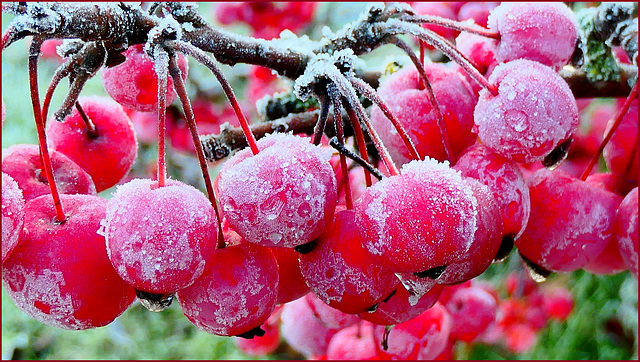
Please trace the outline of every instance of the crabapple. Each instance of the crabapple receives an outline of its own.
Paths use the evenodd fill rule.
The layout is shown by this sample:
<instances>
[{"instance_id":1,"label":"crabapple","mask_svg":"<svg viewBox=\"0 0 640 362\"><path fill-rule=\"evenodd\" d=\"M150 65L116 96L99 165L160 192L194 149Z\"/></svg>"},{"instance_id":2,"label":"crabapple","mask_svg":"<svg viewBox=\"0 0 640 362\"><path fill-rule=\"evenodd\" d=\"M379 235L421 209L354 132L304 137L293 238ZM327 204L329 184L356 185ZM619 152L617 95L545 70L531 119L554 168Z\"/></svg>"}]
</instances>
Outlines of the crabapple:
<instances>
[{"instance_id":1,"label":"crabapple","mask_svg":"<svg viewBox=\"0 0 640 362\"><path fill-rule=\"evenodd\" d=\"M364 248L355 220L355 213L351 210L343 210L336 213L334 220L315 241L316 245L312 251L300 255L300 270L307 284L316 296L329 305L346 313L354 314L362 312L373 307L392 292L400 282L389 268L376 262L375 257Z\"/></svg>"},{"instance_id":2,"label":"crabapple","mask_svg":"<svg viewBox=\"0 0 640 362\"><path fill-rule=\"evenodd\" d=\"M21 232L23 228L25 213L25 202L22 191L19 187L18 183L6 173L2 172L2 262L4 262L18 243Z\"/></svg>"},{"instance_id":3,"label":"crabapple","mask_svg":"<svg viewBox=\"0 0 640 362\"><path fill-rule=\"evenodd\" d=\"M51 193L51 189L42 166L39 146L34 144L17 144L3 150L2 165L2 170L14 179L22 190L25 202L42 195ZM96 195L96 189L92 178L86 171L63 153L55 150L50 150L49 154L58 191L62 194L85 194Z\"/></svg>"},{"instance_id":4,"label":"crabapple","mask_svg":"<svg viewBox=\"0 0 640 362\"><path fill-rule=\"evenodd\" d=\"M619 195L572 177L558 170L539 169L529 180L531 203L531 215L525 231L515 242L521 255L536 265L549 271L562 272L573 271L583 267L602 253L611 237L615 212L622 199Z\"/></svg>"},{"instance_id":5,"label":"crabapple","mask_svg":"<svg viewBox=\"0 0 640 362\"><path fill-rule=\"evenodd\" d=\"M637 278L638 274L638 187L636 187L624 197L617 210L614 223L613 238L617 241L620 254L633 275Z\"/></svg>"},{"instance_id":6,"label":"crabapple","mask_svg":"<svg viewBox=\"0 0 640 362\"><path fill-rule=\"evenodd\" d=\"M118 186L108 205L102 232L105 236L108 255L114 267L121 277L139 291L155 294L171 294L193 283L205 270L206 261L214 251L218 228L214 210L211 203L203 193L193 187L176 180L168 180L164 186L160 187L157 181L146 179L134 179L125 184Z\"/></svg>"},{"instance_id":7,"label":"crabapple","mask_svg":"<svg viewBox=\"0 0 640 362\"><path fill-rule=\"evenodd\" d=\"M137 156L137 141L133 125L121 106L109 98L95 96L93 97L81 97L78 102L95 127L95 130L89 129L77 107L63 122L58 122L52 119L47 126L48 143L51 148L65 154L87 172L92 178L95 184L96 191L100 192L115 185L124 178L131 168Z\"/></svg>"},{"instance_id":8,"label":"crabapple","mask_svg":"<svg viewBox=\"0 0 640 362\"><path fill-rule=\"evenodd\" d=\"M417 70L411 67L405 67L382 81L378 89L379 94L407 131L421 158L426 156L442 161L447 160L447 155L440 132L435 111L430 102ZM476 95L468 81L457 70L457 66L438 63L424 64L425 71L432 87L444 121L454 154L458 154L476 141L476 135L472 133L473 119L473 110L477 101ZM397 166L409 162L411 158L409 151L397 130L378 107L374 106L371 113L371 122Z\"/></svg>"},{"instance_id":9,"label":"crabapple","mask_svg":"<svg viewBox=\"0 0 640 362\"><path fill-rule=\"evenodd\" d=\"M125 107L144 112L158 111L158 80L153 61L144 50L144 44L136 44L131 46L121 54L127 58L124 62L115 66L102 68L101 74L103 85L108 94L117 102ZM188 67L187 57L177 52L177 63L183 79L187 79ZM173 81L172 77L167 77L166 106L170 105L177 96L173 86Z\"/></svg>"},{"instance_id":10,"label":"crabapple","mask_svg":"<svg viewBox=\"0 0 640 362\"><path fill-rule=\"evenodd\" d=\"M492 10L488 18L488 27L500 33L500 39L496 54L497 62L508 62L518 59L526 59L539 62L553 68L556 71L563 67L571 58L574 52L578 36L578 28L577 21L573 12L568 6L562 3L514 2L504 2Z\"/></svg>"},{"instance_id":11,"label":"crabapple","mask_svg":"<svg viewBox=\"0 0 640 362\"><path fill-rule=\"evenodd\" d=\"M310 143L308 139L290 134L275 133L264 137L256 142L260 152L254 155L249 148L240 151L224 163L214 183L214 187L220 202L222 213L228 220L231 227L247 241L265 246L293 247L313 241L332 220L337 200L336 181L333 170L329 163L330 155L328 151Z\"/></svg>"},{"instance_id":12,"label":"crabapple","mask_svg":"<svg viewBox=\"0 0 640 362\"><path fill-rule=\"evenodd\" d=\"M366 321L362 321L356 324L338 331L331 339L327 347L326 356L328 360L367 360L376 359L377 353L376 354L377 347L373 335L375 325Z\"/></svg>"},{"instance_id":13,"label":"crabapple","mask_svg":"<svg viewBox=\"0 0 640 362\"><path fill-rule=\"evenodd\" d=\"M470 186L462 178L459 172L448 167L448 162L440 163L430 158L420 161L413 161L403 166L399 175L386 177L368 189L355 204L356 222L360 229L364 245L372 254L379 256L379 262L390 266L394 272L420 273L437 267L443 267L455 262L465 254L472 243L477 226L477 201Z\"/></svg>"},{"instance_id":14,"label":"crabapple","mask_svg":"<svg viewBox=\"0 0 640 362\"><path fill-rule=\"evenodd\" d=\"M302 297L310 291L300 270L299 259L299 253L294 250L289 248L271 247L270 249L277 260L279 277L277 304L283 304Z\"/></svg>"},{"instance_id":15,"label":"crabapple","mask_svg":"<svg viewBox=\"0 0 640 362\"><path fill-rule=\"evenodd\" d=\"M634 142L637 146L638 132L638 102L637 97L631 104L627 112L614 132L609 142L604 148L603 155L606 165L613 173L625 176L637 184L638 180L638 148L634 148ZM606 133L608 133L615 122L615 117L612 117L607 124Z\"/></svg>"},{"instance_id":16,"label":"crabapple","mask_svg":"<svg viewBox=\"0 0 640 362\"><path fill-rule=\"evenodd\" d=\"M475 129L481 142L495 152L514 161L526 163L543 160L559 143L568 139L577 128L579 121L576 101L567 83L552 69L535 61L520 59L501 64L496 67L489 78L489 82L497 86L498 94L494 95L485 89L481 91L474 112Z\"/></svg>"},{"instance_id":17,"label":"crabapple","mask_svg":"<svg viewBox=\"0 0 640 362\"><path fill-rule=\"evenodd\" d=\"M471 342L483 333L496 319L497 307L497 301L490 293L479 287L475 286L464 288L455 291L451 298L444 305L452 319L452 323L456 327L451 329L451 338L467 342Z\"/></svg>"},{"instance_id":18,"label":"crabapple","mask_svg":"<svg viewBox=\"0 0 640 362\"><path fill-rule=\"evenodd\" d=\"M19 244L3 265L3 284L17 307L40 322L61 328L78 330L99 327L110 323L128 308L135 298L135 290L118 276L107 256L104 237L96 233L106 212L107 200L93 195L61 195L61 199L66 217L63 223L57 220L52 195L43 195L26 202L24 228Z\"/></svg>"},{"instance_id":19,"label":"crabapple","mask_svg":"<svg viewBox=\"0 0 640 362\"><path fill-rule=\"evenodd\" d=\"M243 336L250 339L255 335L262 335L255 330L266 321L275 309L278 287L277 261L269 249L241 240L241 242L218 249L207 259L204 273L191 285L178 291L176 294L184 314L198 329L221 336Z\"/></svg>"}]
</instances>

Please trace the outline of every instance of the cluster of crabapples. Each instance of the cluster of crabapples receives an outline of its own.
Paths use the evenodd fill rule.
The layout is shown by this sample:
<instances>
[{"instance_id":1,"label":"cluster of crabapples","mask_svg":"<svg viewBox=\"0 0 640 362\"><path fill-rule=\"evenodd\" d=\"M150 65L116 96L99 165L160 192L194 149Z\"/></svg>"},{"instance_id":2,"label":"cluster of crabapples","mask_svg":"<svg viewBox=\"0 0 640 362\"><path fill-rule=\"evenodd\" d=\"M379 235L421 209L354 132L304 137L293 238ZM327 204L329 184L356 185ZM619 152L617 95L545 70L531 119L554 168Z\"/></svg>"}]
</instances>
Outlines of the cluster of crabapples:
<instances>
[{"instance_id":1,"label":"cluster of crabapples","mask_svg":"<svg viewBox=\"0 0 640 362\"><path fill-rule=\"evenodd\" d=\"M325 141L316 146L308 137L286 133L269 134L225 161L213 183L215 201L194 187L174 179L126 179L137 157L138 140L133 120L158 109L157 80L152 61L139 44L126 49L124 63L101 71L103 83L111 98L83 97L63 122L48 120L45 144L12 146L2 152L2 243L3 285L18 308L46 325L78 330L108 325L137 299L149 309L161 312L175 296L185 316L200 329L216 335L271 338L280 321L284 339L307 357L331 356L342 359L354 344L363 347L355 358L437 358L456 340L492 339L486 332L496 326L497 297L471 282L494 262L506 258L514 244L527 267L539 275L583 269L601 274L638 271L637 95L619 104L630 110L615 117L612 110L600 119L616 121L618 129L603 150L608 173L595 173L582 179L567 171L573 154L556 170L555 153L572 141L588 156L614 125L596 127L596 115L588 120L594 132L578 132L581 111L567 83L557 73L574 54L578 33L573 12L562 3L489 3L454 9L499 33L499 40L461 32L455 39L456 47L487 77L490 87L478 87L464 69L454 64L430 63L423 65L440 109L434 109L418 71L409 65L383 78L377 91L407 133L398 132L381 108L372 106L370 121L394 164L380 180L372 180L368 171L352 167L347 174ZM166 105L177 97L171 77L167 79ZM49 186L53 179L42 170L44 162L52 165L57 189ZM185 80L189 71L185 56L177 61ZM115 187L110 200L96 194ZM416 158L406 144L415 145ZM541 160L552 167L539 167Z\"/></svg>"}]
</instances>

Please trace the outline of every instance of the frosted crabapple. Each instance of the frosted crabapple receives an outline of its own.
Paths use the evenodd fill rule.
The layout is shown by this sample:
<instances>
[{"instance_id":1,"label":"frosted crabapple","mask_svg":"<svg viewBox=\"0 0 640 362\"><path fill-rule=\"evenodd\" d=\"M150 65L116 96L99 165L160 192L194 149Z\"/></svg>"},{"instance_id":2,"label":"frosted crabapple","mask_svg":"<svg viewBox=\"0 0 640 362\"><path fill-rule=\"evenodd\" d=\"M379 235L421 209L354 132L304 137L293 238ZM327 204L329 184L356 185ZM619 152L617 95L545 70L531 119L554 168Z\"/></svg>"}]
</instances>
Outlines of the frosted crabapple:
<instances>
[{"instance_id":1,"label":"frosted crabapple","mask_svg":"<svg viewBox=\"0 0 640 362\"><path fill-rule=\"evenodd\" d=\"M6 173L2 172L2 259L3 264L18 243L24 222L25 210L25 201L23 197L22 191L19 187L18 183Z\"/></svg>"},{"instance_id":2,"label":"frosted crabapple","mask_svg":"<svg viewBox=\"0 0 640 362\"><path fill-rule=\"evenodd\" d=\"M45 324L61 328L78 330L99 327L110 323L130 306L135 298L134 289L123 281L113 268L107 256L104 237L97 233L106 210L107 200L91 195L60 195L66 217L63 223L57 220L52 197L47 194L28 201L25 207L24 231L19 244L3 265L3 284L17 307L32 317Z\"/></svg>"},{"instance_id":3,"label":"frosted crabapple","mask_svg":"<svg viewBox=\"0 0 640 362\"><path fill-rule=\"evenodd\" d=\"M283 304L292 301L301 297L308 293L310 290L306 283L301 273L299 263L299 253L294 250L289 248L271 247L270 249L277 260L279 277L277 304Z\"/></svg>"},{"instance_id":4,"label":"frosted crabapple","mask_svg":"<svg viewBox=\"0 0 640 362\"><path fill-rule=\"evenodd\" d=\"M559 143L568 139L577 128L579 121L576 101L567 83L552 69L538 62L522 59L500 64L494 70L488 80L497 86L498 94L494 95L486 90L482 90L474 111L475 129L481 142L498 154L514 161L526 163L543 160Z\"/></svg>"},{"instance_id":5,"label":"frosted crabapple","mask_svg":"<svg viewBox=\"0 0 640 362\"><path fill-rule=\"evenodd\" d=\"M484 37L474 34L463 32L455 38L456 48L473 63L481 73L485 73L490 67L496 63L495 52L498 41L495 39ZM469 4L474 4L470 2Z\"/></svg>"},{"instance_id":6,"label":"frosted crabapple","mask_svg":"<svg viewBox=\"0 0 640 362\"><path fill-rule=\"evenodd\" d=\"M482 144L476 144L464 151L453 168L460 171L462 175L474 178L478 180L489 187L499 205L503 227L503 235L506 243L513 245L513 241L522 234L528 221L530 212L530 199L528 187L518 165L514 162L495 153Z\"/></svg>"},{"instance_id":7,"label":"frosted crabapple","mask_svg":"<svg viewBox=\"0 0 640 362\"><path fill-rule=\"evenodd\" d=\"M157 75L154 69L154 63L144 50L144 44L137 44L131 46L122 53L126 58L124 62L112 67L103 68L101 72L103 85L108 94L117 102L124 106L138 111L147 112L158 111L158 82ZM168 77L167 82L166 105L171 104L177 95L174 89L172 77ZM188 65L187 59L181 54L177 52L177 62L182 74L183 79L187 79Z\"/></svg>"},{"instance_id":8,"label":"frosted crabapple","mask_svg":"<svg viewBox=\"0 0 640 362\"><path fill-rule=\"evenodd\" d=\"M214 186L220 201L222 213L228 220L232 228L248 241L264 246L293 247L313 241L332 219L337 200L336 181L333 170L329 164L330 152L310 143L308 139L290 134L275 133L259 139L257 145L260 151L255 156L249 148L239 152L224 163L215 181Z\"/></svg>"},{"instance_id":9,"label":"frosted crabapple","mask_svg":"<svg viewBox=\"0 0 640 362\"><path fill-rule=\"evenodd\" d=\"M475 286L464 288L455 291L451 298L444 305L452 319L452 323L456 327L451 329L451 339L460 340L466 342L471 342L483 333L496 319L497 307L497 301L490 293L479 287Z\"/></svg>"},{"instance_id":10,"label":"frosted crabapple","mask_svg":"<svg viewBox=\"0 0 640 362\"><path fill-rule=\"evenodd\" d=\"M22 190L26 202L41 195L50 194L51 190L42 165L39 146L34 144L16 144L3 150L2 165L2 171L13 177ZM52 164L54 176L59 193L64 194L96 194L96 188L90 175L62 152L50 150L50 159Z\"/></svg>"},{"instance_id":11,"label":"frosted crabapple","mask_svg":"<svg viewBox=\"0 0 640 362\"><path fill-rule=\"evenodd\" d=\"M442 161L447 160L447 155L439 129L436 115L417 70L412 67L406 67L391 75L382 81L378 89L379 94L407 131L421 158L428 157ZM457 66L437 63L424 64L425 71L433 89L435 97L438 103L454 153L458 154L476 141L476 135L472 133L473 119L473 110L477 101L476 95L468 82L457 70ZM411 161L410 153L400 135L378 106L373 106L371 113L371 122L396 164L400 165Z\"/></svg>"},{"instance_id":12,"label":"frosted crabapple","mask_svg":"<svg viewBox=\"0 0 640 362\"><path fill-rule=\"evenodd\" d=\"M488 27L500 33L500 38L496 55L497 62L507 62L517 59L526 59L539 62L553 68L556 72L569 61L574 52L578 35L578 26L575 16L569 7L562 3L514 2L504 2L492 10L488 18Z\"/></svg>"},{"instance_id":13,"label":"frosted crabapple","mask_svg":"<svg viewBox=\"0 0 640 362\"><path fill-rule=\"evenodd\" d=\"M377 356L376 352L377 348L373 335L373 331L376 325L366 321L361 321L356 324L340 330L332 337L327 347L326 356L327 360L375 360Z\"/></svg>"},{"instance_id":14,"label":"frosted crabapple","mask_svg":"<svg viewBox=\"0 0 640 362\"><path fill-rule=\"evenodd\" d=\"M271 251L267 248L247 242L238 238L239 242L215 250L206 261L206 266L201 276L191 285L180 290L176 294L184 314L198 329L221 336L240 336L251 338L256 335L260 336L265 333L259 328L275 310L279 279L276 260Z\"/></svg>"},{"instance_id":15,"label":"frosted crabapple","mask_svg":"<svg viewBox=\"0 0 640 362\"><path fill-rule=\"evenodd\" d=\"M429 158L421 161L413 161L403 166L400 175L385 178L369 188L361 197L355 207L356 218L366 250L379 257L379 262L388 265L395 272L404 272L419 273L438 267L445 267L462 257L470 247L477 225L477 201L470 186L462 179L459 172L450 168L447 162L441 163Z\"/></svg>"},{"instance_id":16,"label":"frosted crabapple","mask_svg":"<svg viewBox=\"0 0 640 362\"><path fill-rule=\"evenodd\" d=\"M436 280L437 283L446 284L455 284L469 280L483 273L491 264L494 260L501 246L502 242L503 229L500 209L491 190L479 181L472 178L463 178L471 187L477 200L477 227L469 250L453 263L449 264L442 274Z\"/></svg>"},{"instance_id":17,"label":"frosted crabapple","mask_svg":"<svg viewBox=\"0 0 640 362\"><path fill-rule=\"evenodd\" d=\"M392 292L400 282L387 266L377 263L374 256L367 251L362 245L362 241L355 220L355 213L351 210L343 210L336 213L334 220L315 241L317 244L312 251L300 255L300 269L305 280L314 294L323 301L333 307L344 312L354 314L362 312L373 307Z\"/></svg>"},{"instance_id":18,"label":"frosted crabapple","mask_svg":"<svg viewBox=\"0 0 640 362\"><path fill-rule=\"evenodd\" d=\"M109 202L101 231L105 236L108 255L118 274L138 291L139 297L147 294L158 295L169 295L193 283L205 270L206 261L215 249L218 228L213 207L205 195L193 187L176 180L168 180L164 186L160 187L157 181L146 179L135 179L118 187ZM153 300L152 296L141 298Z\"/></svg>"},{"instance_id":19,"label":"frosted crabapple","mask_svg":"<svg viewBox=\"0 0 640 362\"><path fill-rule=\"evenodd\" d=\"M573 271L583 267L602 253L611 237L615 211L622 200L619 195L572 177L558 170L552 171L540 168L529 180L531 203L531 215L525 231L515 242L521 255L534 264L549 271L562 272Z\"/></svg>"},{"instance_id":20,"label":"frosted crabapple","mask_svg":"<svg viewBox=\"0 0 640 362\"><path fill-rule=\"evenodd\" d=\"M78 102L81 106L82 112L76 107L71 114L65 118L63 122L58 122L53 119L48 122L47 129L48 143L51 148L63 153L79 165L93 178L97 192L102 191L113 186L126 176L135 161L137 154L137 141L132 123L120 105L108 98L96 96L92 97L81 97ZM86 123L85 114L92 125Z\"/></svg>"},{"instance_id":21,"label":"frosted crabapple","mask_svg":"<svg viewBox=\"0 0 640 362\"><path fill-rule=\"evenodd\" d=\"M621 256L629 268L632 274L637 278L638 274L638 187L636 187L626 195L620 204L616 213L613 232L613 238L617 241Z\"/></svg>"},{"instance_id":22,"label":"frosted crabapple","mask_svg":"<svg viewBox=\"0 0 640 362\"><path fill-rule=\"evenodd\" d=\"M270 354L274 352L280 344L280 336L279 327L280 315L282 310L282 306L278 306L267 320L267 321L263 323L261 327L265 332L265 334L261 336L256 336L250 339L239 337L234 339L235 344L242 352L251 356L262 356Z\"/></svg>"},{"instance_id":23,"label":"frosted crabapple","mask_svg":"<svg viewBox=\"0 0 640 362\"><path fill-rule=\"evenodd\" d=\"M623 117L603 151L603 155L606 165L612 172L620 175L624 175L631 180L637 183L638 179L638 148L634 148L634 142L637 146L638 134L638 101L637 97L631 104L627 112ZM612 117L607 124L605 135L609 132L615 121L615 117Z\"/></svg>"}]
</instances>

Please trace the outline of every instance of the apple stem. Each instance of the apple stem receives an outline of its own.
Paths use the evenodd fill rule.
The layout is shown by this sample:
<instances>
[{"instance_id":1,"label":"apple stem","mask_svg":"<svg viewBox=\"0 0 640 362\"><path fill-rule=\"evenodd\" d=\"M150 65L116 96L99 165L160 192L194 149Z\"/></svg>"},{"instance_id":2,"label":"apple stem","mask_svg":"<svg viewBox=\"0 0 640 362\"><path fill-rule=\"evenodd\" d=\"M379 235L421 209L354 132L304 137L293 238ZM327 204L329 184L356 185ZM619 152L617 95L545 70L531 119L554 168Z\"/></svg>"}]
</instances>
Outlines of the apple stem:
<instances>
[{"instance_id":1,"label":"apple stem","mask_svg":"<svg viewBox=\"0 0 640 362\"><path fill-rule=\"evenodd\" d=\"M335 86L332 83L328 90L334 109L334 126L335 126L338 143L343 146L345 142L344 137L344 129L342 115L342 100L340 95ZM340 163L345 189L345 201L347 209L353 209L353 204L349 178L349 172L346 161L346 156L342 153L340 153Z\"/></svg>"},{"instance_id":2,"label":"apple stem","mask_svg":"<svg viewBox=\"0 0 640 362\"><path fill-rule=\"evenodd\" d=\"M362 128L353 110L347 107L346 110L350 120L350 122L354 130L355 137L359 152L363 160L369 161L368 152L364 135ZM365 183L368 188L372 185L372 180L370 171L365 167L364 170Z\"/></svg>"},{"instance_id":3,"label":"apple stem","mask_svg":"<svg viewBox=\"0 0 640 362\"><path fill-rule=\"evenodd\" d=\"M56 221L60 223L65 223L66 219L54 175L51 161L47 145L45 127L42 117L38 86L38 60L43 39L39 37L34 37L30 46L29 53L28 62L30 86L30 92L39 143L42 166L49 184L56 214Z\"/></svg>"},{"instance_id":4,"label":"apple stem","mask_svg":"<svg viewBox=\"0 0 640 362\"><path fill-rule=\"evenodd\" d=\"M87 128L87 134L90 139L94 139L98 137L99 136L96 127L94 123L88 116L84 111L82 107L78 101L75 101L75 106L84 122Z\"/></svg>"},{"instance_id":5,"label":"apple stem","mask_svg":"<svg viewBox=\"0 0 640 362\"><path fill-rule=\"evenodd\" d=\"M327 98L328 98L326 94L320 95L320 114L317 122L315 126L313 135L312 140L313 145L319 145L325 128L328 117L329 110L331 103Z\"/></svg>"},{"instance_id":6,"label":"apple stem","mask_svg":"<svg viewBox=\"0 0 640 362\"><path fill-rule=\"evenodd\" d=\"M160 51L155 53L155 69L157 77L158 105L157 111L158 113L158 145L157 168L157 178L159 187L164 187L166 183L166 107L166 96L168 79L167 74L170 60L166 51Z\"/></svg>"}]
</instances>

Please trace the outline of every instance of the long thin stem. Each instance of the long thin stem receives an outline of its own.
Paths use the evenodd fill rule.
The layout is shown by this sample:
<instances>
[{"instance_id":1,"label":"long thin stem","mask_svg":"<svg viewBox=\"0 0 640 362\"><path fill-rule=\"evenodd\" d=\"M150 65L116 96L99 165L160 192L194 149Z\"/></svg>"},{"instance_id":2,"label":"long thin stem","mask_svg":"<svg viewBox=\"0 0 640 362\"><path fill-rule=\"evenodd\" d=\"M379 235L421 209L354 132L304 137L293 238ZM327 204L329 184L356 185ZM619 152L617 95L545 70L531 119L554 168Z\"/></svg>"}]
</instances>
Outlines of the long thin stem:
<instances>
[{"instance_id":1,"label":"long thin stem","mask_svg":"<svg viewBox=\"0 0 640 362\"><path fill-rule=\"evenodd\" d=\"M409 33L423 40L441 51L451 59L462 67L469 76L473 79L482 87L488 90L491 94L495 95L499 94L497 88L488 81L473 65L455 46L442 37L435 33L416 24L405 23L395 19L389 19L386 23L382 25L380 31L386 31L394 35Z\"/></svg>"},{"instance_id":2,"label":"long thin stem","mask_svg":"<svg viewBox=\"0 0 640 362\"><path fill-rule=\"evenodd\" d=\"M385 177L381 172L372 165L354 152L347 148L344 144L340 144L335 136L329 140L329 145L335 149L340 153L344 155L368 171L373 175L379 180Z\"/></svg>"},{"instance_id":3,"label":"long thin stem","mask_svg":"<svg viewBox=\"0 0 640 362\"><path fill-rule=\"evenodd\" d=\"M35 122L38 135L42 165L44 171L49 184L56 214L56 221L60 223L64 223L66 219L55 180L50 156L48 150L44 123L42 118L38 84L38 66L37 66L40 50L43 40L37 37L34 37L30 46L28 62L30 85L30 90Z\"/></svg>"},{"instance_id":4,"label":"long thin stem","mask_svg":"<svg viewBox=\"0 0 640 362\"><path fill-rule=\"evenodd\" d=\"M361 156L368 163L369 158L366 143L364 136L363 130L353 109L346 107L347 113L349 117L351 125L353 127L357 145ZM371 171L366 167L363 166L364 169L365 183L368 188L372 185Z\"/></svg>"},{"instance_id":5,"label":"long thin stem","mask_svg":"<svg viewBox=\"0 0 640 362\"><path fill-rule=\"evenodd\" d=\"M217 247L221 249L225 247L221 218L218 208L217 201L215 197L209 172L202 145L200 141L196 123L191 104L186 91L184 82L174 54L169 54L169 72L174 82L174 86L182 104L185 115L192 137L196 151L196 154L200 165L209 199L215 211L218 223L218 236Z\"/></svg>"},{"instance_id":6,"label":"long thin stem","mask_svg":"<svg viewBox=\"0 0 640 362\"><path fill-rule=\"evenodd\" d=\"M580 179L584 181L588 177L597 161L598 161L605 147L608 143L612 137L615 131L618 127L629 108L634 99L638 97L638 82L636 82L629 95L620 109L615 116L613 124L609 131L605 136L600 145L598 149L591 159L589 163L584 171L581 176Z\"/></svg>"},{"instance_id":7,"label":"long thin stem","mask_svg":"<svg viewBox=\"0 0 640 362\"><path fill-rule=\"evenodd\" d=\"M98 137L98 133L95 124L86 113L79 102L77 101L76 100L75 106L86 127L87 127L87 134L90 139L94 139Z\"/></svg>"},{"instance_id":8,"label":"long thin stem","mask_svg":"<svg viewBox=\"0 0 640 362\"><path fill-rule=\"evenodd\" d=\"M222 87L234 110L245 135L253 154L257 154L259 151L255 138L251 131L249 124L239 104L232 88L219 68L216 64L214 60L210 58L207 54L198 48L188 43L180 41L167 41L166 45L176 50L180 51L193 57L198 61L210 69L211 72L215 75Z\"/></svg>"},{"instance_id":9,"label":"long thin stem","mask_svg":"<svg viewBox=\"0 0 640 362\"><path fill-rule=\"evenodd\" d=\"M422 62L418 59L412 49L402 40L394 36L389 38L389 41L405 52L410 58L417 70L421 78L421 83L426 91L427 96L435 116L437 125L440 133L442 143L450 163L453 166L456 162L456 158L443 115L431 84L428 78Z\"/></svg>"},{"instance_id":10,"label":"long thin stem","mask_svg":"<svg viewBox=\"0 0 640 362\"><path fill-rule=\"evenodd\" d=\"M336 131L336 138L339 144L343 146L345 142L344 137L344 130L342 116L342 100L339 92L335 88L333 85L327 88L334 108L334 124ZM346 158L344 154L340 152L340 164L345 187L345 201L347 209L353 209L353 204L349 176L349 171L346 162Z\"/></svg>"},{"instance_id":11,"label":"long thin stem","mask_svg":"<svg viewBox=\"0 0 640 362\"><path fill-rule=\"evenodd\" d=\"M46 122L50 105L54 91L62 80L70 74L71 67L73 64L73 60L69 59L66 61L57 68L55 72L45 94L42 107L42 119Z\"/></svg>"}]
</instances>

